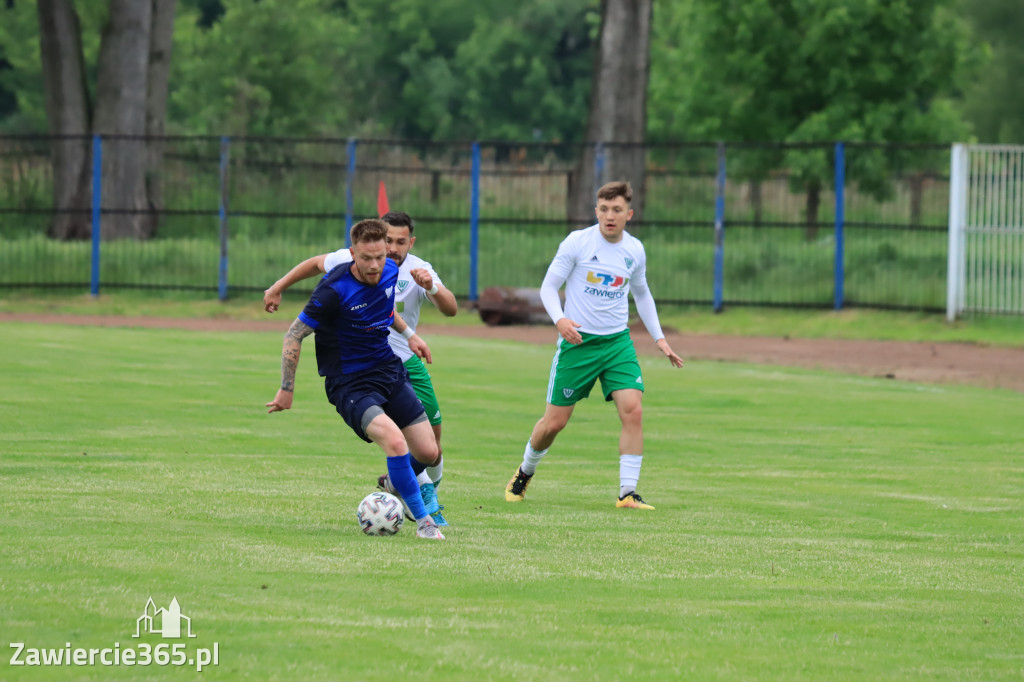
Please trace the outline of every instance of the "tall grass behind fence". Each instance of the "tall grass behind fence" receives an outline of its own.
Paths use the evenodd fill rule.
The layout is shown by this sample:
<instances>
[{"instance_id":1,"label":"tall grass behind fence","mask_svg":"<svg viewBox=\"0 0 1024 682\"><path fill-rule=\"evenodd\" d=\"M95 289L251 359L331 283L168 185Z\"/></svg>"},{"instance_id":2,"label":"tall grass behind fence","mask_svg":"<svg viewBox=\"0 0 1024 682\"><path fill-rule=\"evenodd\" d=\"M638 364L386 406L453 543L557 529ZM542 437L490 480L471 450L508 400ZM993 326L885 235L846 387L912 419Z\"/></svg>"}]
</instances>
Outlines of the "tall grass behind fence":
<instances>
[{"instance_id":1,"label":"tall grass behind fence","mask_svg":"<svg viewBox=\"0 0 1024 682\"><path fill-rule=\"evenodd\" d=\"M846 278L845 283L846 302L850 305L939 310L945 305L948 254L949 172L950 148L946 145L892 146L866 145L847 145L847 166L854 171L864 168L885 168L884 182L867 184L848 183L845 195Z\"/></svg>"},{"instance_id":2,"label":"tall grass behind fence","mask_svg":"<svg viewBox=\"0 0 1024 682\"><path fill-rule=\"evenodd\" d=\"M645 210L643 222L630 224L626 229L644 242L648 260L648 282L657 300L684 303L710 303L713 283L713 259L717 156L715 145L701 144L651 146L646 153Z\"/></svg>"},{"instance_id":3,"label":"tall grass behind fence","mask_svg":"<svg viewBox=\"0 0 1024 682\"><path fill-rule=\"evenodd\" d=\"M103 239L98 284L105 287L218 290L225 264L228 292L260 291L305 257L345 246L350 223L377 214L377 191L383 181L391 209L408 211L417 222L415 253L432 262L447 286L462 298L490 286L537 287L562 237L580 226L566 221L569 193L581 149L579 145L480 143L474 164L474 144L374 140L171 137L159 140L163 161L159 173L148 178L157 201L142 209L122 206L105 190L101 216L104 225L120 212L150 212L159 222L153 239ZM645 149L644 217L628 227L647 246L649 282L658 302L711 304L715 285L715 221L720 157L725 161L721 291L725 305L832 307L836 290L836 253L839 248L844 305L939 310L945 306L949 153L947 146L845 145L842 243L836 243L836 196L831 180L812 186L808 173L830 179L836 145L726 144L722 158L715 143L651 145ZM46 236L54 211L51 149L70 141L35 137L0 137L0 287L90 287L92 247L88 241L59 241ZM110 162L106 155L143 153L147 140L126 138L104 141L104 175ZM226 240L226 261L222 259L222 229Z\"/></svg>"},{"instance_id":4,"label":"tall grass behind fence","mask_svg":"<svg viewBox=\"0 0 1024 682\"><path fill-rule=\"evenodd\" d=\"M0 238L12 239L27 235L37 235L45 232L52 216L54 202L53 193L52 166L50 158L50 147L62 145L62 141L41 136L7 137L0 135Z\"/></svg>"},{"instance_id":5,"label":"tall grass behind fence","mask_svg":"<svg viewBox=\"0 0 1024 682\"><path fill-rule=\"evenodd\" d=\"M480 146L478 275L480 291L491 286L538 287L559 243L571 228L581 227L567 223L570 178L574 170L577 148L566 145L524 145L493 143Z\"/></svg>"}]
</instances>

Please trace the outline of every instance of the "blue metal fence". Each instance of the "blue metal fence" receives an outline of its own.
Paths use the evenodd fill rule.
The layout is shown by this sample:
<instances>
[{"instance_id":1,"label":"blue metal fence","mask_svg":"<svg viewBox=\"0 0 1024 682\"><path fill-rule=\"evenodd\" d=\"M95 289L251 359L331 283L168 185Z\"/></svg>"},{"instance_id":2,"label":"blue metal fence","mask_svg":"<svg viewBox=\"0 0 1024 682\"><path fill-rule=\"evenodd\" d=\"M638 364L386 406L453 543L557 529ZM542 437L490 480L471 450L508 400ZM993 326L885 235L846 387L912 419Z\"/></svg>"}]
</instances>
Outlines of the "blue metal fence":
<instances>
[{"instance_id":1,"label":"blue metal fence","mask_svg":"<svg viewBox=\"0 0 1024 682\"><path fill-rule=\"evenodd\" d=\"M845 278L844 267L844 223L845 157L845 145L840 141L835 147L834 173L835 203L835 216L834 220L835 228L834 289L834 310L842 309L844 301L844 282Z\"/></svg>"},{"instance_id":2,"label":"blue metal fence","mask_svg":"<svg viewBox=\"0 0 1024 682\"><path fill-rule=\"evenodd\" d=\"M376 187L384 181L392 208L408 211L417 222L417 253L433 263L448 286L459 296L474 301L486 286L537 287L560 239L580 225L566 220L569 192L583 146L521 143L175 137L161 138L161 205L142 209L121 206L103 185L110 155L144 153L148 138L92 137L91 203L60 209L89 215L92 250L83 253L80 241L50 239L43 234L55 215L49 157L51 145L76 141L0 136L0 287L84 286L95 295L110 287L215 290L219 297L263 289L295 263L310 255L349 245L348 233L354 221L376 215ZM696 143L646 146L646 177L634 183L644 197L644 213L628 227L647 245L651 287L659 303L707 304L717 311L733 305L841 308L851 306L929 310L944 309L948 191L948 147L944 145L880 145L841 143L812 145ZM159 227L148 240L111 238L107 225L119 215L150 212ZM598 144L593 155L598 185L607 179L606 145Z\"/></svg>"}]
</instances>

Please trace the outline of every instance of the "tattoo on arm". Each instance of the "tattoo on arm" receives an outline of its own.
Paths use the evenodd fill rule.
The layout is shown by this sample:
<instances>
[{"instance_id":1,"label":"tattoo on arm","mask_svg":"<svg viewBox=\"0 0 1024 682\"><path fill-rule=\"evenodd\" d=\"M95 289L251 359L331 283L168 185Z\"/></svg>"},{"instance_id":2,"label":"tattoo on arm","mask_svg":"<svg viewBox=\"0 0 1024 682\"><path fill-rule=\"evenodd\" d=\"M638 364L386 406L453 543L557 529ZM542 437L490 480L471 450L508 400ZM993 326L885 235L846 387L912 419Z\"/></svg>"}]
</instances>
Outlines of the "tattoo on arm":
<instances>
[{"instance_id":1,"label":"tattoo on arm","mask_svg":"<svg viewBox=\"0 0 1024 682\"><path fill-rule=\"evenodd\" d=\"M282 372L281 389L294 392L295 377L301 351L301 345L304 338L313 332L313 329L296 318L284 337L282 352Z\"/></svg>"}]
</instances>

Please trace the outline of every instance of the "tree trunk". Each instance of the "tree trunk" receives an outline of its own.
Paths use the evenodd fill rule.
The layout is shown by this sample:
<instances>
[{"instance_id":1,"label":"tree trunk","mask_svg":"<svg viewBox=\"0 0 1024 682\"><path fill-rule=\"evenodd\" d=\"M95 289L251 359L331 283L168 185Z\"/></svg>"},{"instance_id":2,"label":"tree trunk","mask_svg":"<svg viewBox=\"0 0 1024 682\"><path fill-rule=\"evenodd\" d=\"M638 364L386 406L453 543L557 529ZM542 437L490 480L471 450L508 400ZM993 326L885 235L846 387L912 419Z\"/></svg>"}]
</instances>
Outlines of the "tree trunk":
<instances>
[{"instance_id":1,"label":"tree trunk","mask_svg":"<svg viewBox=\"0 0 1024 682\"><path fill-rule=\"evenodd\" d=\"M87 88L79 18L70 0L38 0L37 9L40 31L40 46L48 127L51 137L51 156L55 214L48 231L49 236L60 240L87 239L90 235L91 141L89 135L91 130L89 93Z\"/></svg>"},{"instance_id":2,"label":"tree trunk","mask_svg":"<svg viewBox=\"0 0 1024 682\"><path fill-rule=\"evenodd\" d=\"M149 1L129 0L111 0L108 23L103 32L99 54L94 132L104 135L129 137L116 137L105 140L103 151L103 207L112 212L104 217L104 237L146 239L154 233L155 225L146 191L147 156L143 137L146 133L147 78L152 22L152 6Z\"/></svg>"},{"instance_id":3,"label":"tree trunk","mask_svg":"<svg viewBox=\"0 0 1024 682\"><path fill-rule=\"evenodd\" d=\"M176 0L152 0L152 23L148 62L147 82L146 117L147 152L146 159L146 189L150 204L156 212L153 216L155 230L159 224L164 206L162 175L166 111Z\"/></svg>"},{"instance_id":4,"label":"tree trunk","mask_svg":"<svg viewBox=\"0 0 1024 682\"><path fill-rule=\"evenodd\" d=\"M594 222L595 190L607 181L624 180L632 183L634 190L634 221L643 220L645 171L646 94L649 76L650 28L652 12L652 0L602 0L602 22L591 87L586 143L570 188L568 217L571 222ZM595 166L595 143L602 143L604 162L602 177L597 177Z\"/></svg>"},{"instance_id":5,"label":"tree trunk","mask_svg":"<svg viewBox=\"0 0 1024 682\"><path fill-rule=\"evenodd\" d=\"M820 198L821 182L818 180L813 180L808 184L807 191L806 232L806 241L813 241L817 239L818 229L818 219L820 204Z\"/></svg>"}]
</instances>

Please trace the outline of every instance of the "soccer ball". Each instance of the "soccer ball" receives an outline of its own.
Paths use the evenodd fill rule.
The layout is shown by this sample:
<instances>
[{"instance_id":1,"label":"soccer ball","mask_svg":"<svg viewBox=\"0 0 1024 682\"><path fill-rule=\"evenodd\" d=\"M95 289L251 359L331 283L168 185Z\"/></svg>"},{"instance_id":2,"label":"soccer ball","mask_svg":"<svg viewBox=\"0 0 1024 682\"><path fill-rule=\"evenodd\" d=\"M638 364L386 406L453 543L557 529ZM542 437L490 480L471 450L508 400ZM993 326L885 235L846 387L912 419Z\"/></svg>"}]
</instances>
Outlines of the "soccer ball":
<instances>
[{"instance_id":1,"label":"soccer ball","mask_svg":"<svg viewBox=\"0 0 1024 682\"><path fill-rule=\"evenodd\" d=\"M365 497L358 506L356 513L360 526L365 534L379 536L394 535L400 530L404 522L404 516L402 502L396 497L386 492L373 492Z\"/></svg>"}]
</instances>

